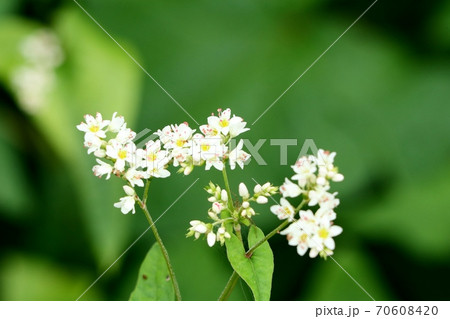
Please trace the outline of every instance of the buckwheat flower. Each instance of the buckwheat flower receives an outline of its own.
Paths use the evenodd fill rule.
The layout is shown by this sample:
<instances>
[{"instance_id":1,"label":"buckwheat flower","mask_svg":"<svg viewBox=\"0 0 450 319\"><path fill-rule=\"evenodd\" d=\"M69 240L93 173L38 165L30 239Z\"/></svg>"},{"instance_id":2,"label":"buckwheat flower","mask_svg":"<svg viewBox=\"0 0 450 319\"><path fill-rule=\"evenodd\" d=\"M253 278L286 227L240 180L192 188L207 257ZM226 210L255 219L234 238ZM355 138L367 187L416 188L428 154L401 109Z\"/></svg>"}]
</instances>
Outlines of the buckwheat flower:
<instances>
[{"instance_id":1,"label":"buckwheat flower","mask_svg":"<svg viewBox=\"0 0 450 319\"><path fill-rule=\"evenodd\" d=\"M294 198L299 196L302 193L302 189L296 184L292 182L287 178L285 178L285 180L284 184L280 186L280 191L283 197L290 197Z\"/></svg>"},{"instance_id":2,"label":"buckwheat flower","mask_svg":"<svg viewBox=\"0 0 450 319\"><path fill-rule=\"evenodd\" d=\"M317 218L322 219L322 218L326 218L331 221L335 220L337 216L335 212L331 209L327 207L320 207L316 212L315 214Z\"/></svg>"},{"instance_id":3,"label":"buckwheat flower","mask_svg":"<svg viewBox=\"0 0 450 319\"><path fill-rule=\"evenodd\" d=\"M287 228L280 232L281 235L286 235L286 237L290 246L297 246L297 252L301 257L306 253L309 247L310 236L303 229L298 220L289 225Z\"/></svg>"},{"instance_id":4,"label":"buckwheat flower","mask_svg":"<svg viewBox=\"0 0 450 319\"><path fill-rule=\"evenodd\" d=\"M206 136L218 136L220 132L216 129L212 127L209 124L205 124L200 126L200 131Z\"/></svg>"},{"instance_id":5,"label":"buckwheat flower","mask_svg":"<svg viewBox=\"0 0 450 319\"><path fill-rule=\"evenodd\" d=\"M242 150L243 146L243 140L240 140L237 146L230 152L229 157L229 161L230 167L233 171L235 168L237 163L243 170L245 164L251 156L251 155Z\"/></svg>"},{"instance_id":6,"label":"buckwheat flower","mask_svg":"<svg viewBox=\"0 0 450 319\"><path fill-rule=\"evenodd\" d=\"M214 130L223 134L224 135L228 135L230 122L231 111L229 108L223 111L220 109L218 109L218 116L211 115L213 116L208 117L207 122L208 120L208 125L214 132Z\"/></svg>"},{"instance_id":7,"label":"buckwheat flower","mask_svg":"<svg viewBox=\"0 0 450 319\"><path fill-rule=\"evenodd\" d=\"M294 220L295 211L291 204L284 198L280 198L280 203L282 205L275 205L271 206L270 211L274 214L281 220L289 219L287 220L292 221Z\"/></svg>"},{"instance_id":8,"label":"buckwheat flower","mask_svg":"<svg viewBox=\"0 0 450 319\"><path fill-rule=\"evenodd\" d=\"M208 246L212 247L212 245L213 247L216 241L216 237L215 233L211 231L207 235L207 240Z\"/></svg>"},{"instance_id":9,"label":"buckwheat flower","mask_svg":"<svg viewBox=\"0 0 450 319\"><path fill-rule=\"evenodd\" d=\"M245 184L241 182L239 185L239 195L244 199L248 199L249 197L249 193L247 188Z\"/></svg>"},{"instance_id":10,"label":"buckwheat flower","mask_svg":"<svg viewBox=\"0 0 450 319\"><path fill-rule=\"evenodd\" d=\"M192 149L194 161L207 160L210 158L215 157L222 158L228 148L222 143L222 138L212 137L205 137L200 134L196 134L193 138L193 145Z\"/></svg>"},{"instance_id":11,"label":"buckwheat flower","mask_svg":"<svg viewBox=\"0 0 450 319\"><path fill-rule=\"evenodd\" d=\"M134 143L130 142L128 144L124 145L116 140L110 140L109 144L106 147L106 155L115 160L114 168L120 172L124 172L126 162L130 163L134 162L136 158L135 153L136 147Z\"/></svg>"},{"instance_id":12,"label":"buckwheat flower","mask_svg":"<svg viewBox=\"0 0 450 319\"><path fill-rule=\"evenodd\" d=\"M174 149L186 147L190 146L189 142L191 139L194 132L195 131L191 129L186 122L184 123L179 124L181 125L172 125L168 140L165 144L165 148L170 149Z\"/></svg>"},{"instance_id":13,"label":"buckwheat flower","mask_svg":"<svg viewBox=\"0 0 450 319\"><path fill-rule=\"evenodd\" d=\"M316 179L315 173L317 169L315 162L315 158L312 156L304 156L297 160L296 165L291 166L296 174L292 178L292 180L297 180L300 187L303 188L308 184L314 183Z\"/></svg>"},{"instance_id":14,"label":"buckwheat flower","mask_svg":"<svg viewBox=\"0 0 450 319\"><path fill-rule=\"evenodd\" d=\"M154 134L158 135L162 143L165 144L169 142L172 138L172 129L170 125L166 125L162 130L160 129Z\"/></svg>"},{"instance_id":15,"label":"buckwheat flower","mask_svg":"<svg viewBox=\"0 0 450 319\"><path fill-rule=\"evenodd\" d=\"M161 150L161 143L159 139L155 141L150 141L146 143L146 150L138 149L136 152L136 157L138 158L137 165L144 168L147 168L147 173L151 176L159 178L164 178L170 176L170 172L165 168L170 159L169 152L165 150Z\"/></svg>"},{"instance_id":16,"label":"buckwheat flower","mask_svg":"<svg viewBox=\"0 0 450 319\"><path fill-rule=\"evenodd\" d=\"M117 142L121 144L127 144L133 141L136 136L136 132L135 132L130 129L125 127L125 126L121 126L123 127L118 131L117 136L113 139Z\"/></svg>"},{"instance_id":17,"label":"buckwheat flower","mask_svg":"<svg viewBox=\"0 0 450 319\"><path fill-rule=\"evenodd\" d=\"M191 227L188 230L188 232L186 236L187 237L194 236L196 240L197 239L201 236L200 235L205 233L209 230L208 229L207 225L203 222L196 220L194 220L190 222Z\"/></svg>"},{"instance_id":18,"label":"buckwheat flower","mask_svg":"<svg viewBox=\"0 0 450 319\"><path fill-rule=\"evenodd\" d=\"M103 146L104 141L96 135L87 133L88 134L85 134L84 146L88 148L88 154L94 153L95 154L96 153L100 155L98 152L100 151L102 146Z\"/></svg>"},{"instance_id":19,"label":"buckwheat flower","mask_svg":"<svg viewBox=\"0 0 450 319\"><path fill-rule=\"evenodd\" d=\"M113 170L113 167L109 164L98 159L96 160L99 165L95 165L93 168L94 175L98 177L102 177L103 175L107 175L106 177L107 181L110 177Z\"/></svg>"},{"instance_id":20,"label":"buckwheat flower","mask_svg":"<svg viewBox=\"0 0 450 319\"><path fill-rule=\"evenodd\" d=\"M117 113L116 111L113 115L108 128L108 131L115 133L119 132L120 131L125 128L125 120L123 116L117 116L116 117Z\"/></svg>"},{"instance_id":21,"label":"buckwheat flower","mask_svg":"<svg viewBox=\"0 0 450 319\"><path fill-rule=\"evenodd\" d=\"M330 250L335 250L335 243L333 237L335 237L342 233L343 230L342 227L334 225L327 218L323 218L319 220L319 225L314 235L311 240L312 246L314 248L320 252L326 248Z\"/></svg>"},{"instance_id":22,"label":"buckwheat flower","mask_svg":"<svg viewBox=\"0 0 450 319\"><path fill-rule=\"evenodd\" d=\"M223 203L219 202L214 202L212 205L212 210L215 214L219 214L224 208L225 210L225 205Z\"/></svg>"},{"instance_id":23,"label":"buckwheat flower","mask_svg":"<svg viewBox=\"0 0 450 319\"><path fill-rule=\"evenodd\" d=\"M314 190L309 191L308 195L309 199L308 205L310 206L314 206L318 204L321 207L329 209L333 209L339 205L340 201L336 198L337 192L336 192L332 194L327 192L326 189L322 188L317 188Z\"/></svg>"},{"instance_id":24,"label":"buckwheat flower","mask_svg":"<svg viewBox=\"0 0 450 319\"><path fill-rule=\"evenodd\" d=\"M114 204L114 207L119 208L120 208L122 213L124 214L128 214L131 210L134 215L135 211L135 198L136 194L133 188L130 187L126 185L122 187L127 195L121 198L120 197L120 202Z\"/></svg>"},{"instance_id":25,"label":"buckwheat flower","mask_svg":"<svg viewBox=\"0 0 450 319\"><path fill-rule=\"evenodd\" d=\"M97 137L101 139L106 138L106 133L104 129L106 127L110 124L110 121L102 119L102 115L98 112L94 118L92 115L87 114L84 116L86 123L82 122L81 124L77 125L77 129L86 133L86 137L92 135Z\"/></svg>"},{"instance_id":26,"label":"buckwheat flower","mask_svg":"<svg viewBox=\"0 0 450 319\"><path fill-rule=\"evenodd\" d=\"M137 170L133 167L130 167L126 172L124 176L130 183L133 187L138 186L143 188L144 184L143 179L148 179L151 175L147 172Z\"/></svg>"},{"instance_id":27,"label":"buckwheat flower","mask_svg":"<svg viewBox=\"0 0 450 319\"><path fill-rule=\"evenodd\" d=\"M219 132L225 136L229 135L231 138L235 137L244 132L249 130L249 128L245 128L246 124L241 117L233 115L231 119L231 111L229 108L223 111L220 108L218 111L218 116L211 115L208 119L208 127L202 127L203 130L209 131L213 133L212 135L216 135L215 132Z\"/></svg>"},{"instance_id":28,"label":"buckwheat flower","mask_svg":"<svg viewBox=\"0 0 450 319\"><path fill-rule=\"evenodd\" d=\"M209 157L205 162L205 170L209 170L213 165L217 170L222 171L224 167L223 161L217 156L213 156L215 157Z\"/></svg>"}]
</instances>

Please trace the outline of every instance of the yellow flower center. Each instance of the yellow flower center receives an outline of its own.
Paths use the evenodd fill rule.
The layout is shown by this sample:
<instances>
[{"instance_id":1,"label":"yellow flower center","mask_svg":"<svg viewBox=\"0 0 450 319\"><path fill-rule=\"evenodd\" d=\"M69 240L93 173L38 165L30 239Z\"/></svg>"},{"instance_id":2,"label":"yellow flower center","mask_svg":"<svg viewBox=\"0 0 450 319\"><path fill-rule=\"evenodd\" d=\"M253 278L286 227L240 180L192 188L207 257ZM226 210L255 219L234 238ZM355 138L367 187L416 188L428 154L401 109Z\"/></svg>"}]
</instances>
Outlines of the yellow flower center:
<instances>
[{"instance_id":1,"label":"yellow flower center","mask_svg":"<svg viewBox=\"0 0 450 319\"><path fill-rule=\"evenodd\" d=\"M229 125L229 121L225 119L219 121L219 125L222 127L227 127Z\"/></svg>"},{"instance_id":2,"label":"yellow flower center","mask_svg":"<svg viewBox=\"0 0 450 319\"><path fill-rule=\"evenodd\" d=\"M182 147L186 142L185 140L178 139L176 142L176 144L178 147Z\"/></svg>"},{"instance_id":3,"label":"yellow flower center","mask_svg":"<svg viewBox=\"0 0 450 319\"><path fill-rule=\"evenodd\" d=\"M209 150L210 149L210 145L206 144L202 144L201 146L201 150L205 152Z\"/></svg>"},{"instance_id":4,"label":"yellow flower center","mask_svg":"<svg viewBox=\"0 0 450 319\"><path fill-rule=\"evenodd\" d=\"M157 159L157 155L154 153L150 153L150 155L149 153L147 157L149 162L150 161L152 162L155 161Z\"/></svg>"},{"instance_id":5,"label":"yellow flower center","mask_svg":"<svg viewBox=\"0 0 450 319\"><path fill-rule=\"evenodd\" d=\"M118 157L121 159L125 159L127 156L127 151L125 150L120 150L118 153Z\"/></svg>"},{"instance_id":6,"label":"yellow flower center","mask_svg":"<svg viewBox=\"0 0 450 319\"><path fill-rule=\"evenodd\" d=\"M303 233L300 237L300 241L302 242L306 242L308 235L305 233Z\"/></svg>"},{"instance_id":7,"label":"yellow flower center","mask_svg":"<svg viewBox=\"0 0 450 319\"><path fill-rule=\"evenodd\" d=\"M323 228L321 228L318 232L319 237L324 239L328 238L329 234L329 231L327 229Z\"/></svg>"},{"instance_id":8,"label":"yellow flower center","mask_svg":"<svg viewBox=\"0 0 450 319\"><path fill-rule=\"evenodd\" d=\"M90 126L89 130L93 133L95 133L99 131L99 126L95 125L91 125L93 126Z\"/></svg>"},{"instance_id":9,"label":"yellow flower center","mask_svg":"<svg viewBox=\"0 0 450 319\"><path fill-rule=\"evenodd\" d=\"M290 211L289 207L284 207L283 209L286 215L291 215L291 209Z\"/></svg>"}]
</instances>

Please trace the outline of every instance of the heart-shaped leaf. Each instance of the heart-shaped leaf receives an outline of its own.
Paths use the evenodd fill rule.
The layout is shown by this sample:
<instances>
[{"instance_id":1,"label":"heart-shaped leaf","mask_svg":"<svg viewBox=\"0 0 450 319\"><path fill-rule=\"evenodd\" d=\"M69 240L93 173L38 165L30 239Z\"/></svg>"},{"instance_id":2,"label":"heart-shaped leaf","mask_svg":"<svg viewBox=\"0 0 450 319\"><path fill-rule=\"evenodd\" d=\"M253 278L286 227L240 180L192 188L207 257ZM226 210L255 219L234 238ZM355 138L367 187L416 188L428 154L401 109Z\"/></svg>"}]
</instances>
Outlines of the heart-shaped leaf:
<instances>
[{"instance_id":1,"label":"heart-shaped leaf","mask_svg":"<svg viewBox=\"0 0 450 319\"><path fill-rule=\"evenodd\" d=\"M169 272L160 247L158 243L155 242L147 254L140 268L136 286L130 297L130 301L171 301L175 300L174 290L169 277Z\"/></svg>"},{"instance_id":2,"label":"heart-shaped leaf","mask_svg":"<svg viewBox=\"0 0 450 319\"><path fill-rule=\"evenodd\" d=\"M251 256L247 257L242 243L233 233L230 239L226 241L227 256L233 268L252 290L254 297L256 301L266 301L270 300L272 277L274 268L273 253L267 241L255 250ZM248 243L251 248L254 245L259 241L264 238L264 234L257 226L251 226L248 237Z\"/></svg>"}]
</instances>

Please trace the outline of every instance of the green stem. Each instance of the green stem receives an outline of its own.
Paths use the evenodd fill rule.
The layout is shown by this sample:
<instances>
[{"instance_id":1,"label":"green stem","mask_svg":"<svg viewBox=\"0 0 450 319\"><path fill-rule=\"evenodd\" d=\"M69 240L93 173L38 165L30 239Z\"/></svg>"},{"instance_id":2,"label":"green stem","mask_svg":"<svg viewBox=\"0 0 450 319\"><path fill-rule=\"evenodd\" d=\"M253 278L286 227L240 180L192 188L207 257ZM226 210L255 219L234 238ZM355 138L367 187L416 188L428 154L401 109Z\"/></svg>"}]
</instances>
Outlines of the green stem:
<instances>
[{"instance_id":1,"label":"green stem","mask_svg":"<svg viewBox=\"0 0 450 319\"><path fill-rule=\"evenodd\" d=\"M246 252L246 256L249 258L252 254L257 248L276 234L288 225L291 222L288 220L286 220L268 234L262 239L259 241ZM304 200L295 208L295 212L297 212L303 207L306 202L306 200Z\"/></svg>"},{"instance_id":2,"label":"green stem","mask_svg":"<svg viewBox=\"0 0 450 319\"><path fill-rule=\"evenodd\" d=\"M226 168L226 164L224 162L224 166L222 172L226 190L228 195L228 207L233 217L235 210L231 193L231 191L227 174ZM243 240L241 232L239 228L235 227L235 232L240 241L243 242Z\"/></svg>"},{"instance_id":3,"label":"green stem","mask_svg":"<svg viewBox=\"0 0 450 319\"><path fill-rule=\"evenodd\" d=\"M148 189L149 181L146 186L146 193L144 193L144 200L140 200L138 197L138 202L146 217L154 235L156 240L160 247L164 257L166 264L168 268L170 278L174 289L175 295L177 301L181 301L181 296L177 280L176 279L174 271L170 261L168 252L164 245L153 220L144 201L146 201Z\"/></svg>"},{"instance_id":4,"label":"green stem","mask_svg":"<svg viewBox=\"0 0 450 319\"><path fill-rule=\"evenodd\" d=\"M143 201L144 206L146 206L148 197L149 187L151 182L151 178L149 179L148 179L145 185L144 193L143 194L143 198L142 203Z\"/></svg>"},{"instance_id":5,"label":"green stem","mask_svg":"<svg viewBox=\"0 0 450 319\"><path fill-rule=\"evenodd\" d=\"M254 251L272 237L276 234L280 232L279 231L286 227L290 222L289 220L286 220L274 229L262 239L259 241L249 249L246 253L246 257L249 258L250 258Z\"/></svg>"},{"instance_id":6,"label":"green stem","mask_svg":"<svg viewBox=\"0 0 450 319\"><path fill-rule=\"evenodd\" d=\"M227 193L228 193L228 207L233 213L234 209L233 202L232 198L231 191L230 187L226 170L225 162L224 165L222 172L223 173L223 177Z\"/></svg>"},{"instance_id":7,"label":"green stem","mask_svg":"<svg viewBox=\"0 0 450 319\"><path fill-rule=\"evenodd\" d=\"M239 278L239 276L234 270L233 273L229 279L229 280L226 285L219 298L218 301L224 301L228 299L237 282Z\"/></svg>"}]
</instances>

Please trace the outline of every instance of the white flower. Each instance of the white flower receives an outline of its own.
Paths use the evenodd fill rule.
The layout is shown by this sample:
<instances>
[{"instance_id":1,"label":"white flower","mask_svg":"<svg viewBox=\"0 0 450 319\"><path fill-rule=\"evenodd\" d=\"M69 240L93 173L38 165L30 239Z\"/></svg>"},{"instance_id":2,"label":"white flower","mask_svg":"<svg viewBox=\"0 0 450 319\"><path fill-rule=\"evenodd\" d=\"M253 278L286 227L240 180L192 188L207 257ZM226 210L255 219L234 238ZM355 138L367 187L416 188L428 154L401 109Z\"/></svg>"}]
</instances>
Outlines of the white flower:
<instances>
[{"instance_id":1,"label":"white flower","mask_svg":"<svg viewBox=\"0 0 450 319\"><path fill-rule=\"evenodd\" d=\"M214 246L214 245L216 241L216 235L212 231L208 233L207 238L207 242L210 247Z\"/></svg>"},{"instance_id":2,"label":"white flower","mask_svg":"<svg viewBox=\"0 0 450 319\"><path fill-rule=\"evenodd\" d=\"M93 134L88 134L90 133L86 134L85 133L85 137L84 146L88 148L88 154L90 154L92 153L100 155L98 152L101 152L101 148L104 142L104 141L97 136Z\"/></svg>"},{"instance_id":3,"label":"white flower","mask_svg":"<svg viewBox=\"0 0 450 319\"><path fill-rule=\"evenodd\" d=\"M142 179L147 179L151 176L146 172L136 170L133 166L127 170L127 171L124 176L130 183L132 187L136 186L143 187L144 183Z\"/></svg>"},{"instance_id":4,"label":"white flower","mask_svg":"<svg viewBox=\"0 0 450 319\"><path fill-rule=\"evenodd\" d=\"M309 183L314 183L316 178L315 173L317 169L315 162L315 158L312 156L307 157L305 156L298 159L295 165L291 166L296 174L292 178L293 180L297 180L300 187L303 188Z\"/></svg>"},{"instance_id":5,"label":"white flower","mask_svg":"<svg viewBox=\"0 0 450 319\"><path fill-rule=\"evenodd\" d=\"M194 132L188 125L187 123L182 123L179 125L173 125L170 127L170 131L166 128L163 129L160 134L164 135L163 136L162 140L167 140L166 144L163 141L165 148L170 149L177 149L185 147L189 147L190 145L189 141L190 141Z\"/></svg>"},{"instance_id":6,"label":"white flower","mask_svg":"<svg viewBox=\"0 0 450 319\"><path fill-rule=\"evenodd\" d=\"M120 172L124 172L126 162L130 163L134 163L136 159L136 153L135 155L136 147L133 142L129 142L128 144L124 145L116 140L110 140L109 144L106 147L106 155L115 160L114 168Z\"/></svg>"},{"instance_id":7,"label":"white flower","mask_svg":"<svg viewBox=\"0 0 450 319\"><path fill-rule=\"evenodd\" d=\"M205 167L205 170L208 170L213 166L218 170L222 171L224 167L224 165L222 161L218 156L208 158L205 162L206 163Z\"/></svg>"},{"instance_id":8,"label":"white flower","mask_svg":"<svg viewBox=\"0 0 450 319\"><path fill-rule=\"evenodd\" d=\"M284 198L285 197L290 197L294 198L299 196L302 192L301 188L296 184L295 184L292 182L287 178L285 178L285 183L281 186L280 187L280 191Z\"/></svg>"},{"instance_id":9,"label":"white flower","mask_svg":"<svg viewBox=\"0 0 450 319\"><path fill-rule=\"evenodd\" d=\"M187 235L188 237L194 235L195 239L197 239L201 236L199 235L206 233L208 230L208 228L205 223L202 222L197 220L194 220L190 222L191 227L188 229L189 231Z\"/></svg>"},{"instance_id":10,"label":"white flower","mask_svg":"<svg viewBox=\"0 0 450 319\"><path fill-rule=\"evenodd\" d=\"M93 168L94 175L98 177L102 177L103 175L107 175L106 179L109 179L111 174L113 170L113 167L109 164L98 159L96 160L99 165L95 165Z\"/></svg>"},{"instance_id":11,"label":"white flower","mask_svg":"<svg viewBox=\"0 0 450 319\"><path fill-rule=\"evenodd\" d=\"M194 161L207 160L213 157L222 158L228 148L222 143L222 139L217 137L212 137L204 136L200 134L196 134L193 138L193 145L192 150L193 154L192 154Z\"/></svg>"},{"instance_id":12,"label":"white flower","mask_svg":"<svg viewBox=\"0 0 450 319\"><path fill-rule=\"evenodd\" d=\"M116 117L117 113L116 111L113 115L108 128L108 131L115 133L119 132L120 131L125 128L125 120L123 116L117 116Z\"/></svg>"},{"instance_id":13,"label":"white flower","mask_svg":"<svg viewBox=\"0 0 450 319\"><path fill-rule=\"evenodd\" d=\"M219 214L224 208L225 210L225 206L222 203L218 202L214 202L212 205L212 210L215 214Z\"/></svg>"},{"instance_id":14,"label":"white flower","mask_svg":"<svg viewBox=\"0 0 450 319\"><path fill-rule=\"evenodd\" d=\"M320 219L325 218L326 218L331 221L335 220L336 218L336 213L331 209L327 207L320 207L316 212L316 217Z\"/></svg>"},{"instance_id":15,"label":"white flower","mask_svg":"<svg viewBox=\"0 0 450 319\"><path fill-rule=\"evenodd\" d=\"M248 199L249 197L249 193L247 188L245 184L241 182L239 185L239 195L244 199Z\"/></svg>"},{"instance_id":16,"label":"white flower","mask_svg":"<svg viewBox=\"0 0 450 319\"><path fill-rule=\"evenodd\" d=\"M136 155L138 159L138 163L137 165L147 169L147 173L151 176L159 178L165 178L170 176L170 172L166 169L166 165L167 165L170 159L169 152L161 149L161 145L159 140L155 141L150 141L146 143L146 149L144 150L140 149L136 151Z\"/></svg>"},{"instance_id":17,"label":"white flower","mask_svg":"<svg viewBox=\"0 0 450 319\"><path fill-rule=\"evenodd\" d=\"M118 132L116 138L115 136L114 140L121 144L127 144L133 141L133 140L136 136L136 133L130 129L123 126Z\"/></svg>"},{"instance_id":18,"label":"white flower","mask_svg":"<svg viewBox=\"0 0 450 319\"><path fill-rule=\"evenodd\" d=\"M277 216L280 220L288 219L289 221L293 221L294 219L295 211L291 204L284 198L280 198L280 203L282 205L274 205L270 207L271 212Z\"/></svg>"},{"instance_id":19,"label":"white flower","mask_svg":"<svg viewBox=\"0 0 450 319\"><path fill-rule=\"evenodd\" d=\"M243 140L240 140L237 146L230 152L229 157L229 161L230 167L233 171L235 168L237 163L243 170L245 162L251 157L251 155L242 150L243 144Z\"/></svg>"},{"instance_id":20,"label":"white flower","mask_svg":"<svg viewBox=\"0 0 450 319\"><path fill-rule=\"evenodd\" d=\"M318 154L316 160L318 167L319 165L318 184L324 186L326 178L335 182L339 182L343 180L344 176L338 172L338 168L334 166L334 159L336 155L336 152L332 152L326 151L319 149Z\"/></svg>"},{"instance_id":21,"label":"white flower","mask_svg":"<svg viewBox=\"0 0 450 319\"><path fill-rule=\"evenodd\" d=\"M340 201L336 198L337 192L336 192L332 194L327 192L326 189L322 188L317 188L314 190L309 191L308 195L310 200L309 199L308 205L310 206L314 206L318 204L321 208L332 209L333 209L339 205Z\"/></svg>"},{"instance_id":22,"label":"white flower","mask_svg":"<svg viewBox=\"0 0 450 319\"><path fill-rule=\"evenodd\" d=\"M99 113L97 113L95 118L91 115L87 114L84 116L86 123L82 122L81 124L77 125L77 129L86 133L88 133L85 135L93 135L101 139L106 138L106 134L104 130L103 129L109 125L110 121L102 119L102 115Z\"/></svg>"},{"instance_id":23,"label":"white flower","mask_svg":"<svg viewBox=\"0 0 450 319\"><path fill-rule=\"evenodd\" d=\"M134 215L135 211L135 197L136 193L135 193L134 189L126 185L123 188L125 192L128 196L127 196L120 198L120 202L114 204L114 207L120 208L122 213L124 214L128 214L131 210Z\"/></svg>"},{"instance_id":24,"label":"white flower","mask_svg":"<svg viewBox=\"0 0 450 319\"><path fill-rule=\"evenodd\" d=\"M235 137L244 132L249 130L249 128L245 128L247 122L243 122L243 119L234 115L231 119L231 111L229 108L223 111L220 108L218 111L218 116L211 115L208 119L208 125L200 127L202 131L205 135L209 135L216 136L218 131L225 136L229 135L231 138Z\"/></svg>"},{"instance_id":25,"label":"white flower","mask_svg":"<svg viewBox=\"0 0 450 319\"><path fill-rule=\"evenodd\" d=\"M279 233L286 236L288 241L289 246L297 246L297 251L300 256L302 256L306 253L310 246L309 244L310 236L303 230L301 224L297 221L289 225L287 228Z\"/></svg>"},{"instance_id":26,"label":"white flower","mask_svg":"<svg viewBox=\"0 0 450 319\"><path fill-rule=\"evenodd\" d=\"M316 231L311 240L312 248L314 248L319 252L327 248L330 250L335 250L335 243L333 237L334 237L342 233L343 230L342 227L334 225L326 218L319 219L319 225Z\"/></svg>"}]
</instances>

